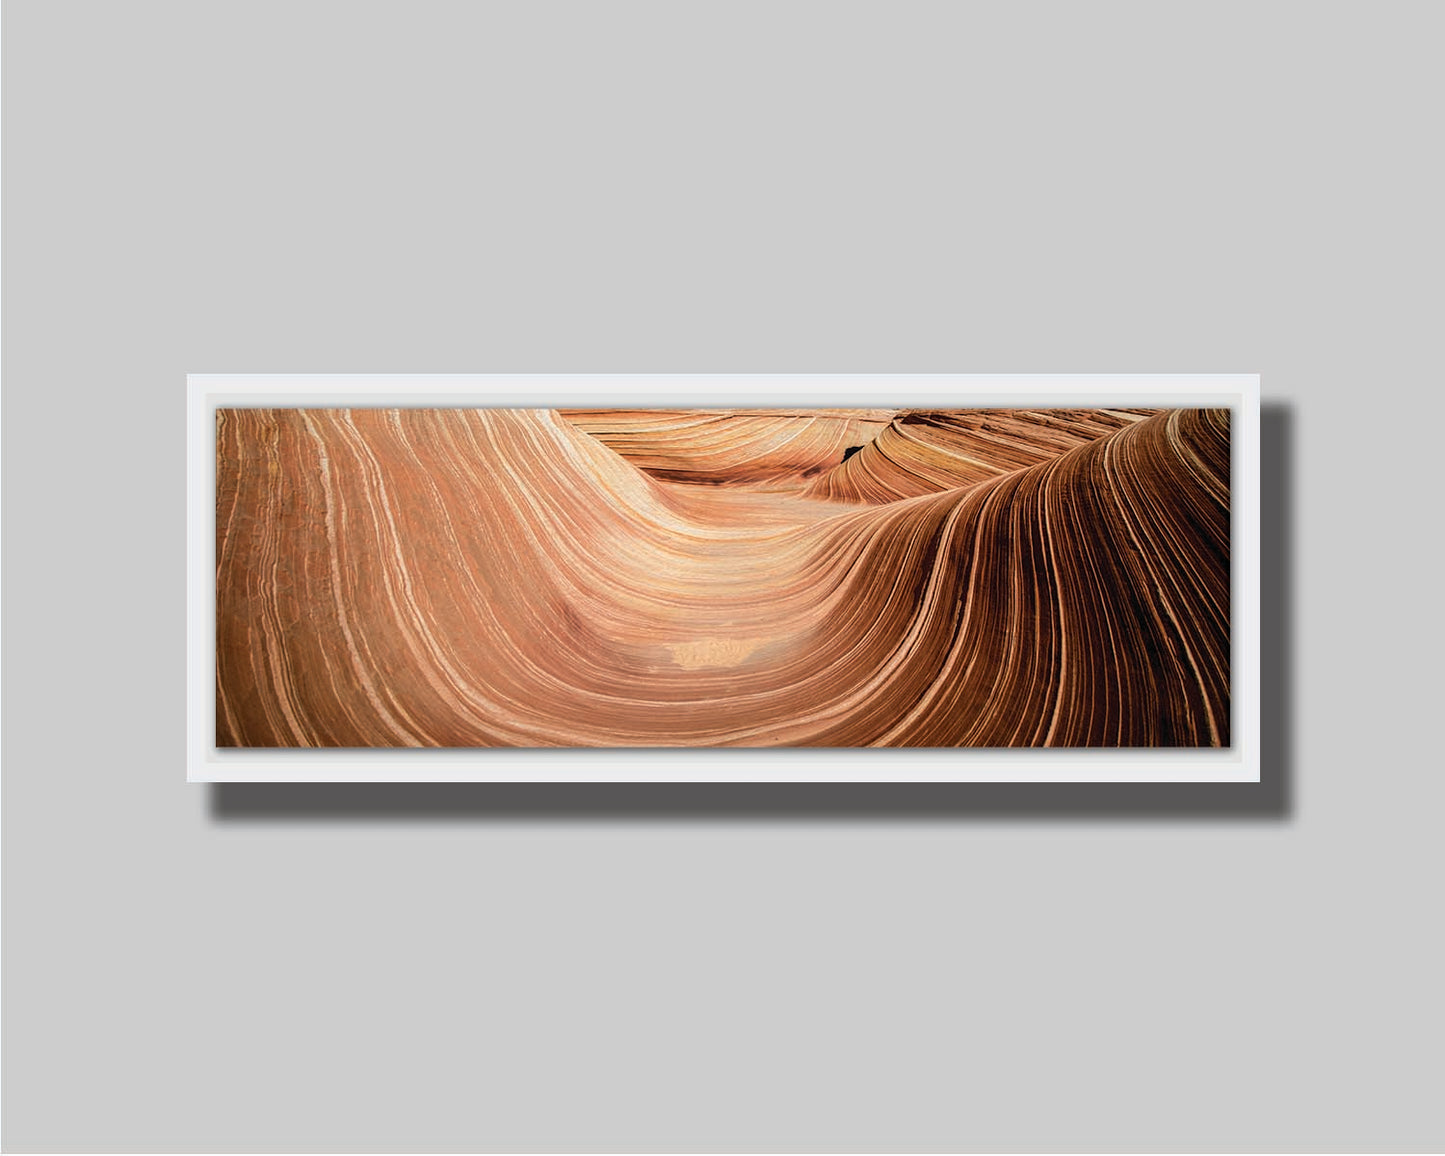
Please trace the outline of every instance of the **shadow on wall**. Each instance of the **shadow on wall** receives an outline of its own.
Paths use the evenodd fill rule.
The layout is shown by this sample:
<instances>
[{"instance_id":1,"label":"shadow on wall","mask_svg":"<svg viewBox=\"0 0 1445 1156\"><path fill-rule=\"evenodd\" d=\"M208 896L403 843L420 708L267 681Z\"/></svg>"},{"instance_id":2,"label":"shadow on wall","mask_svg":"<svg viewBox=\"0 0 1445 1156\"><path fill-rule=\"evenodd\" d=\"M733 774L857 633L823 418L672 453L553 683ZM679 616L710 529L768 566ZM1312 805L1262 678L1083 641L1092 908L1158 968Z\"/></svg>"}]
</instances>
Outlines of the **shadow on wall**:
<instances>
[{"instance_id":1,"label":"shadow on wall","mask_svg":"<svg viewBox=\"0 0 1445 1156\"><path fill-rule=\"evenodd\" d=\"M351 821L475 821L498 820L592 821L840 820L953 821L1001 819L1058 820L1283 820L1292 814L1294 759L1294 411L1287 403L1264 403L1261 412L1261 780L1259 784L999 783L773 783L556 783L245 783L209 785L210 814L218 822Z\"/></svg>"}]
</instances>

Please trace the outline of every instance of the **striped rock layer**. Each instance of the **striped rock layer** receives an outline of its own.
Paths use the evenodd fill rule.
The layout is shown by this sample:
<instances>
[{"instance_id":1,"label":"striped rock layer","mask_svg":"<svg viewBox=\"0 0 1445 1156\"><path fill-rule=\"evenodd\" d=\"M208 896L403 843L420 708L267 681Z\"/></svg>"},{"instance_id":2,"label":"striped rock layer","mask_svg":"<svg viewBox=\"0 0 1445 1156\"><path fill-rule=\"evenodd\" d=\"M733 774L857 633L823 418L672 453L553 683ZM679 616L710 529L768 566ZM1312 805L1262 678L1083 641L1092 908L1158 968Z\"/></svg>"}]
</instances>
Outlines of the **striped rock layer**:
<instances>
[{"instance_id":1,"label":"striped rock layer","mask_svg":"<svg viewBox=\"0 0 1445 1156\"><path fill-rule=\"evenodd\" d=\"M814 477L837 464L847 449L868 443L887 427L895 412L884 410L673 410L610 410L562 410L560 415L654 477L700 484L741 486Z\"/></svg>"},{"instance_id":2,"label":"striped rock layer","mask_svg":"<svg viewBox=\"0 0 1445 1156\"><path fill-rule=\"evenodd\" d=\"M737 438L727 438L728 415L490 410L236 409L217 415L217 745L227 746L1094 746L1229 745L1229 411L931 413L737 413Z\"/></svg>"},{"instance_id":3,"label":"striped rock layer","mask_svg":"<svg viewBox=\"0 0 1445 1156\"><path fill-rule=\"evenodd\" d=\"M1066 451L1119 430L1151 414L1150 410L1040 410L906 411L897 415L860 452L806 487L807 495L858 502L879 503L966 486L1049 460Z\"/></svg>"}]
</instances>

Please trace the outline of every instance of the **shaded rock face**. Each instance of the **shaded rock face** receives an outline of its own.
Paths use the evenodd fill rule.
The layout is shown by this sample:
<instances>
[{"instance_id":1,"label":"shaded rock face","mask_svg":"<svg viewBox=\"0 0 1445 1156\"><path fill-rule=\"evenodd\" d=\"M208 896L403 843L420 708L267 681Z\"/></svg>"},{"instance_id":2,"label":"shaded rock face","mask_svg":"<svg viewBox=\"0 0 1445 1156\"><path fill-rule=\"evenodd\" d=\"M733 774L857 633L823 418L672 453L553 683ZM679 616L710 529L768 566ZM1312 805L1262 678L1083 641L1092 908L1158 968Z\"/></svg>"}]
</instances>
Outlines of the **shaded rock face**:
<instances>
[{"instance_id":1,"label":"shaded rock face","mask_svg":"<svg viewBox=\"0 0 1445 1156\"><path fill-rule=\"evenodd\" d=\"M1150 410L1039 410L905 411L892 418L856 455L846 454L842 469L833 470L813 483L806 492L811 496L854 502L879 503L957 488L1051 460L1062 453L1122 429L1150 415Z\"/></svg>"},{"instance_id":2,"label":"shaded rock face","mask_svg":"<svg viewBox=\"0 0 1445 1156\"><path fill-rule=\"evenodd\" d=\"M1230 744L1229 411L648 411L236 409L217 413L217 744L224 746L1204 746Z\"/></svg>"}]
</instances>

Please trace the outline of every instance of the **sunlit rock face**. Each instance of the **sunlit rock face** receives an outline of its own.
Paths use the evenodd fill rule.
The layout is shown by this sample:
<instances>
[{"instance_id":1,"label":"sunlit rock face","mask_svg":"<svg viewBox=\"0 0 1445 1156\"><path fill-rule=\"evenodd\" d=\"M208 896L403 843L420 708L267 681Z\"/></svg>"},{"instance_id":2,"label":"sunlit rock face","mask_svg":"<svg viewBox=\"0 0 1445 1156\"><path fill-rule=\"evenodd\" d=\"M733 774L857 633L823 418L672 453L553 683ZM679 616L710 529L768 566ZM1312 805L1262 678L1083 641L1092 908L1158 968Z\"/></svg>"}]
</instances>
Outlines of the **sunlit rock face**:
<instances>
[{"instance_id":1,"label":"sunlit rock face","mask_svg":"<svg viewBox=\"0 0 1445 1156\"><path fill-rule=\"evenodd\" d=\"M893 410L609 410L561 410L561 416L655 477L670 480L734 487L809 478L824 473L840 462L848 448L865 445L887 428L896 413Z\"/></svg>"},{"instance_id":2,"label":"sunlit rock face","mask_svg":"<svg viewBox=\"0 0 1445 1156\"><path fill-rule=\"evenodd\" d=\"M1229 745L1230 739L1229 411L645 411L223 409L217 419L217 744L225 746L1022 746Z\"/></svg>"}]
</instances>

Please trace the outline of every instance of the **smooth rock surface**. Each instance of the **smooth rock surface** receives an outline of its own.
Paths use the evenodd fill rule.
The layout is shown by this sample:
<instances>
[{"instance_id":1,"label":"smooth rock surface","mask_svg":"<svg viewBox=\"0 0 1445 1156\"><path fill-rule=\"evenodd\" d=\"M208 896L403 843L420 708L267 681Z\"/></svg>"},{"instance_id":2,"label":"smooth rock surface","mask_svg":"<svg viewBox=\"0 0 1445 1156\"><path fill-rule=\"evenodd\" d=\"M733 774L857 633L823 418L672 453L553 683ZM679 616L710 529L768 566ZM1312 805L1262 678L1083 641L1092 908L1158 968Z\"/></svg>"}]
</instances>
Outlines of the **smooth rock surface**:
<instances>
[{"instance_id":1,"label":"smooth rock surface","mask_svg":"<svg viewBox=\"0 0 1445 1156\"><path fill-rule=\"evenodd\" d=\"M1229 745L1229 415L1227 411L722 412L234 409L217 414L217 745L229 746Z\"/></svg>"}]
</instances>

